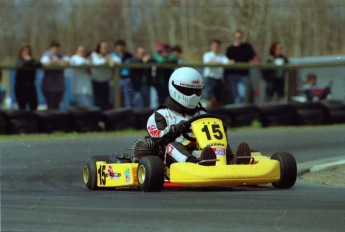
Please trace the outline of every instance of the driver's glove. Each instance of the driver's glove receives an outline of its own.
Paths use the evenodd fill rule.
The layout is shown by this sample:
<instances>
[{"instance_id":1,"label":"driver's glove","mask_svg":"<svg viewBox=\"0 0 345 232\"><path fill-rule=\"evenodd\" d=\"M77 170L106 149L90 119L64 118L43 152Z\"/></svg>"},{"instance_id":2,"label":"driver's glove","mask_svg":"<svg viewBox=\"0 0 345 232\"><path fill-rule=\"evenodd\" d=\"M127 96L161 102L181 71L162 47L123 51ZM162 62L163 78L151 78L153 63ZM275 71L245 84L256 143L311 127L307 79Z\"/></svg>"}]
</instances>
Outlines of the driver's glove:
<instances>
[{"instance_id":1,"label":"driver's glove","mask_svg":"<svg viewBox=\"0 0 345 232\"><path fill-rule=\"evenodd\" d=\"M183 132L187 130L189 127L190 126L188 122L184 120L183 120L176 124L175 124L170 127L169 132L164 135L163 137L156 139L154 141L161 145L165 145L176 140L176 138L180 136Z\"/></svg>"},{"instance_id":2,"label":"driver's glove","mask_svg":"<svg viewBox=\"0 0 345 232\"><path fill-rule=\"evenodd\" d=\"M175 137L175 139L179 136L185 131L188 129L189 125L189 123L187 121L183 120L181 121L177 124L171 126L170 131L172 137Z\"/></svg>"},{"instance_id":3,"label":"driver's glove","mask_svg":"<svg viewBox=\"0 0 345 232\"><path fill-rule=\"evenodd\" d=\"M182 134L182 132L183 132L187 130L189 126L190 126L188 122L184 120L182 120L182 121L176 124L171 126L170 129L169 134L168 132L170 139L169 139L170 141L168 142L176 141L174 140Z\"/></svg>"}]
</instances>

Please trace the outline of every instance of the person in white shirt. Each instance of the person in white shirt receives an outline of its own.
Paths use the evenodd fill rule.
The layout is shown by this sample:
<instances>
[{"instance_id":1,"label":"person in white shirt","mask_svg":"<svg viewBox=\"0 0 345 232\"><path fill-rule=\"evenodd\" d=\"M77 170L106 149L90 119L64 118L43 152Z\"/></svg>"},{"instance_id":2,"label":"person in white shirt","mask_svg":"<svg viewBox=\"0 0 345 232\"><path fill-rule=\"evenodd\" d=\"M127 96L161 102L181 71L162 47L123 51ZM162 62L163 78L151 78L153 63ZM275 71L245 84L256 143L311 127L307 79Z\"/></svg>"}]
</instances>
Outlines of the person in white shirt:
<instances>
[{"instance_id":1,"label":"person in white shirt","mask_svg":"<svg viewBox=\"0 0 345 232\"><path fill-rule=\"evenodd\" d=\"M84 69L77 68L73 69L73 77L72 92L76 99L78 105L88 107L93 106L93 102L91 78L91 74L90 69L86 68ZM72 56L70 60L70 64L75 66L84 65L90 65L91 63L89 59L87 57L87 52L84 46L80 45L77 49L76 54Z\"/></svg>"},{"instance_id":2,"label":"person in white shirt","mask_svg":"<svg viewBox=\"0 0 345 232\"><path fill-rule=\"evenodd\" d=\"M205 80L206 84L205 85L206 97L209 102L209 105L214 107L222 105L222 98L223 86L222 84L223 80L224 68L220 67L205 67L203 73ZM226 56L220 53L220 49L221 43L220 41L215 39L210 42L210 51L204 53L203 58L203 64L211 64L215 65L217 64L224 65L230 63Z\"/></svg>"},{"instance_id":3,"label":"person in white shirt","mask_svg":"<svg viewBox=\"0 0 345 232\"><path fill-rule=\"evenodd\" d=\"M64 70L58 69L54 70L45 70L42 81L42 91L46 102L48 107L48 109L57 110L59 109L61 101L62 101L65 89L64 74ZM41 63L45 66L63 66L69 64L69 57L62 53L60 49L60 43L56 41L52 41L50 45L49 50L44 53L41 59Z\"/></svg>"},{"instance_id":4,"label":"person in white shirt","mask_svg":"<svg viewBox=\"0 0 345 232\"><path fill-rule=\"evenodd\" d=\"M109 103L110 89L110 81L113 74L113 70L109 67L102 68L92 68L92 85L93 89L94 101L95 105L103 110L108 108ZM111 65L115 63L120 63L121 61L115 57L109 55L109 47L107 42L103 41L97 45L95 52L92 52L91 56L91 60L92 64L97 65Z\"/></svg>"}]
</instances>

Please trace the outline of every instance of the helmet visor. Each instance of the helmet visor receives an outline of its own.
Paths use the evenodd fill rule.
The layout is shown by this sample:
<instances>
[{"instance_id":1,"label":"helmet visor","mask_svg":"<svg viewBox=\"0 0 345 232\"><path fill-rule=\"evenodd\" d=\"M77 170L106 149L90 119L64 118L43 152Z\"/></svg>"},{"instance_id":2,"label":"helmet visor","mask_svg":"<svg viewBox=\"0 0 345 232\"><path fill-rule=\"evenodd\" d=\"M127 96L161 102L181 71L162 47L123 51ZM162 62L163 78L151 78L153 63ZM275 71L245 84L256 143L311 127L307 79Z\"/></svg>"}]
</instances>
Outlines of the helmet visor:
<instances>
[{"instance_id":1,"label":"helmet visor","mask_svg":"<svg viewBox=\"0 0 345 232\"><path fill-rule=\"evenodd\" d=\"M171 84L181 93L187 96L192 96L194 94L198 96L200 96L202 93L202 89L192 88L188 88L176 85L173 83Z\"/></svg>"}]
</instances>

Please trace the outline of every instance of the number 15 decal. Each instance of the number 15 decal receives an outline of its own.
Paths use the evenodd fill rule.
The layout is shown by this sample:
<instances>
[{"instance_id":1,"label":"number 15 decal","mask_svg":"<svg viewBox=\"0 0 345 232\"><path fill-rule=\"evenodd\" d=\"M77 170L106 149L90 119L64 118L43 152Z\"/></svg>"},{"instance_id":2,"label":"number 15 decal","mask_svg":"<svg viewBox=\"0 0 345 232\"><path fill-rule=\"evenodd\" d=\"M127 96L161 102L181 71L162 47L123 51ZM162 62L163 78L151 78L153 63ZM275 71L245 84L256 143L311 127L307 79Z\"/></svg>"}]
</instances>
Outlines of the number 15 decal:
<instances>
[{"instance_id":1,"label":"number 15 decal","mask_svg":"<svg viewBox=\"0 0 345 232\"><path fill-rule=\"evenodd\" d=\"M105 172L106 166L104 165L100 165L100 166L98 170L99 178L100 185L105 185L106 183L106 176Z\"/></svg>"},{"instance_id":2,"label":"number 15 decal","mask_svg":"<svg viewBox=\"0 0 345 232\"><path fill-rule=\"evenodd\" d=\"M216 124L214 124L211 126L212 132L213 137L219 140L223 139L224 136L220 129L220 125ZM208 140L211 140L211 135L209 129L210 128L206 125L205 124L201 131L205 133Z\"/></svg>"}]
</instances>

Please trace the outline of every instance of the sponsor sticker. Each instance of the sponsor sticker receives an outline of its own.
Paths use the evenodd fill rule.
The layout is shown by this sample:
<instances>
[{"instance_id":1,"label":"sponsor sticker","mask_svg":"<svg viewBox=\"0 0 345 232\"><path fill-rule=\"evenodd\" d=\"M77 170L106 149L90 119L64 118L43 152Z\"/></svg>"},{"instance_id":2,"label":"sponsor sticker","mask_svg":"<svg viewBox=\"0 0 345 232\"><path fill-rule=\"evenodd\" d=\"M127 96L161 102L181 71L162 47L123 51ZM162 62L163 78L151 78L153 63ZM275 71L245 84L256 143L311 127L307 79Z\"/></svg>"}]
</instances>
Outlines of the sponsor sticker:
<instances>
[{"instance_id":1,"label":"sponsor sticker","mask_svg":"<svg viewBox=\"0 0 345 232\"><path fill-rule=\"evenodd\" d=\"M168 144L166 148L166 154L172 156L172 151L173 153L174 147L170 144Z\"/></svg>"},{"instance_id":2,"label":"sponsor sticker","mask_svg":"<svg viewBox=\"0 0 345 232\"><path fill-rule=\"evenodd\" d=\"M156 125L151 125L149 126L148 127L148 131L151 137L160 137L160 135L161 131L157 129Z\"/></svg>"},{"instance_id":3,"label":"sponsor sticker","mask_svg":"<svg viewBox=\"0 0 345 232\"><path fill-rule=\"evenodd\" d=\"M225 155L225 149L223 148L213 148L214 151L217 156L221 156Z\"/></svg>"},{"instance_id":4,"label":"sponsor sticker","mask_svg":"<svg viewBox=\"0 0 345 232\"><path fill-rule=\"evenodd\" d=\"M189 84L180 82L179 85L179 86L184 87L191 88L195 88L202 89L203 88L203 84L197 83Z\"/></svg>"},{"instance_id":5,"label":"sponsor sticker","mask_svg":"<svg viewBox=\"0 0 345 232\"><path fill-rule=\"evenodd\" d=\"M219 143L213 143L208 145L212 147L213 146L225 146L225 144Z\"/></svg>"},{"instance_id":6,"label":"sponsor sticker","mask_svg":"<svg viewBox=\"0 0 345 232\"><path fill-rule=\"evenodd\" d=\"M128 168L124 171L126 183L129 183L130 181L130 169Z\"/></svg>"},{"instance_id":7,"label":"sponsor sticker","mask_svg":"<svg viewBox=\"0 0 345 232\"><path fill-rule=\"evenodd\" d=\"M113 171L112 166L109 166L108 168L108 172L107 176L111 178L112 179L117 180L121 177L121 173L117 173Z\"/></svg>"}]
</instances>

